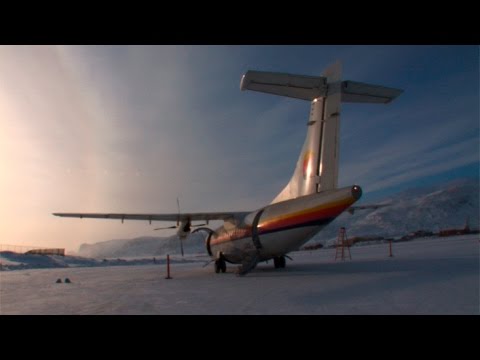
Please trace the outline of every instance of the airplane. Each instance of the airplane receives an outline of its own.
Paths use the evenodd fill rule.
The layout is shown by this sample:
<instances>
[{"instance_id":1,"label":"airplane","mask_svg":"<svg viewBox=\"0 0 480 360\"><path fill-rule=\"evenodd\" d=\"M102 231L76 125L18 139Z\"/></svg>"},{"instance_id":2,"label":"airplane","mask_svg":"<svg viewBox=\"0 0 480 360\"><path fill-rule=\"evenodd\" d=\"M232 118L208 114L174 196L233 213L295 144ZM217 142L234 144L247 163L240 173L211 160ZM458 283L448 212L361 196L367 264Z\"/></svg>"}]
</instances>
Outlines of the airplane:
<instances>
[{"instance_id":1,"label":"airplane","mask_svg":"<svg viewBox=\"0 0 480 360\"><path fill-rule=\"evenodd\" d=\"M298 249L312 237L347 209L352 213L355 209L353 205L362 196L362 188L357 185L338 188L338 177L340 138L340 106L342 102L353 103L372 103L385 104L389 103L401 94L402 90L358 82L341 80L341 63L337 61L325 69L321 76L311 76L248 70L241 79L240 90L248 90L310 101L310 109L306 138L291 179L271 203L253 211L154 214L102 213L53 213L53 215L63 217L109 219L132 220L160 221L176 221L177 234L181 241L193 233L199 231L206 231L205 242L206 250L214 262L215 273L226 273L226 263L239 264L237 275L244 275L254 269L258 263L273 259L275 269L285 268L287 254ZM201 221L207 223L212 220L223 220L223 225L214 230L208 227L200 227L192 232L192 222ZM370 208L367 204L359 209ZM371 205L375 209L380 205Z\"/></svg>"}]
</instances>

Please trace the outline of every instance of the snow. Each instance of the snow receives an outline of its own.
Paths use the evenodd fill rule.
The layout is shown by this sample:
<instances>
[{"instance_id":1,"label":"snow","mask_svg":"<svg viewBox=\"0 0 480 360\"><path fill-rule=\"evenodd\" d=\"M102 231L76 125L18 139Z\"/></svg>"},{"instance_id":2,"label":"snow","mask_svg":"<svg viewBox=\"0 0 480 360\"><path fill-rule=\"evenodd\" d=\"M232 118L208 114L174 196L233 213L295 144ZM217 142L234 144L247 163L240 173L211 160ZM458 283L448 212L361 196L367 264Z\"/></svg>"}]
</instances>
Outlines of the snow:
<instances>
[{"instance_id":1,"label":"snow","mask_svg":"<svg viewBox=\"0 0 480 360\"><path fill-rule=\"evenodd\" d=\"M137 257L133 256L122 258L111 258L97 259L74 256L42 255L28 254L23 254L11 252L0 252L0 270L7 271L25 269L53 268L84 267L109 266L120 266L156 264L164 264L166 261L165 257L160 258L158 257ZM184 257L172 255L169 260L173 263L202 261L197 254L191 254Z\"/></svg>"},{"instance_id":2,"label":"snow","mask_svg":"<svg viewBox=\"0 0 480 360\"><path fill-rule=\"evenodd\" d=\"M347 212L343 214L312 238L307 245L319 243L327 246L333 244L338 235L338 229L343 226L347 229L348 237L359 236L369 236L400 237L419 230L437 232L450 228L463 229L468 218L471 229L479 229L480 214L479 197L479 182L474 180L457 181L424 188L408 189L392 197L381 200L375 203L388 203L392 205L374 210L360 210L351 215Z\"/></svg>"},{"instance_id":3,"label":"snow","mask_svg":"<svg viewBox=\"0 0 480 360\"><path fill-rule=\"evenodd\" d=\"M352 260L335 261L335 248L291 253L292 261L287 261L287 268L275 270L272 263L263 263L245 277L237 277L234 273L235 267L229 264L226 274L214 274L212 265L203 268L205 257L197 257L188 261L174 263L171 268L173 280L166 280L165 265L160 263L128 266L78 267L0 271L0 314L474 314L479 315L479 235L464 235L454 237L421 239L393 244L393 258L388 257L388 244L357 246L351 248ZM71 280L71 285L63 282L67 277ZM60 277L62 284L54 283Z\"/></svg>"}]
</instances>

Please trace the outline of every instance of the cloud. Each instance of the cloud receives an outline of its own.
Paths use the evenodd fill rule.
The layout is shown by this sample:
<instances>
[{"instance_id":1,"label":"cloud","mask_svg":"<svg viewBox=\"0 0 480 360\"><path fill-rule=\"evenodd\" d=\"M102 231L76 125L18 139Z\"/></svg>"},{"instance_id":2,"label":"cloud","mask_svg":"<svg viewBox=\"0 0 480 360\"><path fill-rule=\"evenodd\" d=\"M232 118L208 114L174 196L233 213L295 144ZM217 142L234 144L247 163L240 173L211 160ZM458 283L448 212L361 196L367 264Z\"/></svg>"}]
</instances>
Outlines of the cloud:
<instances>
[{"instance_id":1,"label":"cloud","mask_svg":"<svg viewBox=\"0 0 480 360\"><path fill-rule=\"evenodd\" d=\"M368 187L369 191L374 191L391 187L416 179L428 176L440 174L440 173L474 163L478 163L479 159L479 154L474 151L478 148L478 139L471 139L460 144L456 144L442 149L435 152L431 152L420 158L402 166L403 170L397 169L395 174L386 175L385 179L375 181Z\"/></svg>"},{"instance_id":2,"label":"cloud","mask_svg":"<svg viewBox=\"0 0 480 360\"><path fill-rule=\"evenodd\" d=\"M469 115L459 117L454 120L440 121L436 123L429 121L420 121L431 116L438 119L438 109L431 110L427 110L410 115L417 124L407 126L403 129L387 134L372 141L370 145L362 147L362 150L349 155L341 169L344 181L351 181L365 184L365 190L372 191L389 188L402 183L423 177L437 174L479 161L478 145L479 143L478 126ZM392 121L400 121L405 115L398 113ZM373 136L368 136L369 140L375 137L374 127L370 127Z\"/></svg>"}]
</instances>

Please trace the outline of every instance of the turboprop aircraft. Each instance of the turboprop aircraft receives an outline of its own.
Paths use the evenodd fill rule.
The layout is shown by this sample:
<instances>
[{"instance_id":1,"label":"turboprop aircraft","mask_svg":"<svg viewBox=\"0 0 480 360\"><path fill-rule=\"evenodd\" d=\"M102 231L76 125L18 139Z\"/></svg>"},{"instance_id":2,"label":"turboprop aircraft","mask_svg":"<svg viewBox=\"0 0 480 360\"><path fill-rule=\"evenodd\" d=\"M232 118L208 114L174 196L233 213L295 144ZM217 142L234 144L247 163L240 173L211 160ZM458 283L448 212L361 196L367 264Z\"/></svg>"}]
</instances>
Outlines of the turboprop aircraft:
<instances>
[{"instance_id":1,"label":"turboprop aircraft","mask_svg":"<svg viewBox=\"0 0 480 360\"><path fill-rule=\"evenodd\" d=\"M240 89L256 91L310 101L310 116L306 124L307 130L306 138L291 179L282 191L275 197L271 203L253 211L155 214L103 213L54 213L53 215L64 217L133 220L160 221L176 221L177 234L181 241L191 233L192 221L224 220L223 225L214 231L208 227L202 227L193 231L206 231L205 243L206 250L214 261L216 273L226 272L226 263L240 264L237 274L243 275L254 269L258 262L273 259L275 268L284 268L286 263L285 257L289 252L297 250L313 236L347 209L352 213L356 209L352 205L362 196L362 188L357 185L338 188L338 175L340 140L340 106L342 102L387 104L401 94L402 90L352 81L341 81L341 64L337 62L326 69L321 76L310 76L258 71L247 71L241 79Z\"/></svg>"}]
</instances>

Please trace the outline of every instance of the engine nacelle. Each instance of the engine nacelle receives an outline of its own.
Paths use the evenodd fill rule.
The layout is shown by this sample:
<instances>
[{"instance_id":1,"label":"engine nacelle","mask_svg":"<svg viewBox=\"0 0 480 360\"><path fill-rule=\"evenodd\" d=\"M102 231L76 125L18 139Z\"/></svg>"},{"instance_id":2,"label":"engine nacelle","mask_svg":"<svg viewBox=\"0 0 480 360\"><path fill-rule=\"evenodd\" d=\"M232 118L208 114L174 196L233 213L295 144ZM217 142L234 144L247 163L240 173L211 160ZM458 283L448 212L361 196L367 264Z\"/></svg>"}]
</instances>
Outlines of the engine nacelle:
<instances>
[{"instance_id":1,"label":"engine nacelle","mask_svg":"<svg viewBox=\"0 0 480 360\"><path fill-rule=\"evenodd\" d=\"M204 231L208 234L206 238L205 239L205 243L206 249L209 255L212 256L210 245L211 238L214 232L212 229L205 227L201 227L197 229L195 229L192 233L192 234L200 231Z\"/></svg>"},{"instance_id":2,"label":"engine nacelle","mask_svg":"<svg viewBox=\"0 0 480 360\"><path fill-rule=\"evenodd\" d=\"M179 225L177 230L177 234L179 238L183 239L187 237L191 232L191 221L189 220L182 220Z\"/></svg>"}]
</instances>

